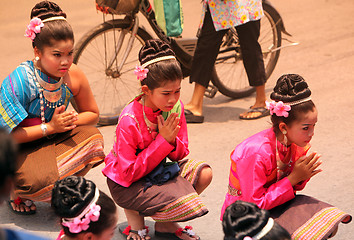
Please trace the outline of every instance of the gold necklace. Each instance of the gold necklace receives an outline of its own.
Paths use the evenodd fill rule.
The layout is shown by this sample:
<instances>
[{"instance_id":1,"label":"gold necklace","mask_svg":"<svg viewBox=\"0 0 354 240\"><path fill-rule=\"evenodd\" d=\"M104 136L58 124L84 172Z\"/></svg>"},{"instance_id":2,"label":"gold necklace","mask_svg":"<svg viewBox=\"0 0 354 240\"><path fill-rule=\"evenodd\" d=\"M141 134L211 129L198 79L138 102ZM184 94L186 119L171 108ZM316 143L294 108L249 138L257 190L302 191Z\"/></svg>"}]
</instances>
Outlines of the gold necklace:
<instances>
[{"instance_id":1,"label":"gold necklace","mask_svg":"<svg viewBox=\"0 0 354 240\"><path fill-rule=\"evenodd\" d=\"M38 73L36 68L34 70L36 77L37 86L44 97L47 101L47 106L51 108L55 108L63 104L62 95L62 89L61 87L63 83L63 79L61 78L58 82L53 84L45 82ZM53 90L48 90L51 89Z\"/></svg>"}]
</instances>

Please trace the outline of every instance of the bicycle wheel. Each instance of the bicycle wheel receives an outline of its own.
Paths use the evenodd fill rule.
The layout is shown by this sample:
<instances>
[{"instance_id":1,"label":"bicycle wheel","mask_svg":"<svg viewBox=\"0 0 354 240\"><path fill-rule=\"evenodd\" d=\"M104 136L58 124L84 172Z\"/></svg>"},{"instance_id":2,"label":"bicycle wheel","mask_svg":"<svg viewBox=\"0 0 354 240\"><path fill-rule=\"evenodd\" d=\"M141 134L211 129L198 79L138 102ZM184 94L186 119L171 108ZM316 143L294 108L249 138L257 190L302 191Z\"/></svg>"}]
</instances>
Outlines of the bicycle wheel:
<instances>
[{"instance_id":1,"label":"bicycle wheel","mask_svg":"<svg viewBox=\"0 0 354 240\"><path fill-rule=\"evenodd\" d=\"M223 95L236 99L248 96L255 92L255 87L249 86L248 78L243 64L241 51L236 31L237 30L233 29L226 33L223 39L215 65L212 77L212 82ZM272 73L275 67L279 57L280 49L273 51L271 49L276 49L281 46L281 30L276 19L278 19L274 13L274 9L265 4L263 4L264 16L261 20L261 26L259 40L262 50L266 75L266 79L268 79Z\"/></svg>"},{"instance_id":2,"label":"bicycle wheel","mask_svg":"<svg viewBox=\"0 0 354 240\"><path fill-rule=\"evenodd\" d=\"M138 65L138 54L145 41L152 38L145 30L139 28L134 40L131 50L127 53L128 55L125 61L122 60L126 51L130 37L132 36L131 28L131 22L119 19L105 22L99 25L94 28L84 36L80 40L75 51L74 59L74 63L78 65L83 71L87 77L100 111L99 120L99 125L112 125L117 123L119 114L125 105L135 96L139 93L140 86L133 72L136 65ZM121 48L117 47L119 42L122 43Z\"/></svg>"}]
</instances>

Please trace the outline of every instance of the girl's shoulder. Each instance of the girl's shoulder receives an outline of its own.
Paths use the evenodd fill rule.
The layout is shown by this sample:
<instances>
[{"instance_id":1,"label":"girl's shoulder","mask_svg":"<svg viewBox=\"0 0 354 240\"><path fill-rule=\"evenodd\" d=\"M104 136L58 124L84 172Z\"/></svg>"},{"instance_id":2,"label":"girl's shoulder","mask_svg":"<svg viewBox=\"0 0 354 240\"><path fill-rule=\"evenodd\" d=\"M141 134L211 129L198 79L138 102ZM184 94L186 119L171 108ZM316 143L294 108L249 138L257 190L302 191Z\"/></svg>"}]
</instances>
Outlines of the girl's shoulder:
<instances>
[{"instance_id":1,"label":"girl's shoulder","mask_svg":"<svg viewBox=\"0 0 354 240\"><path fill-rule=\"evenodd\" d=\"M275 136L273 130L270 128L257 133L249 137L239 144L238 144L233 152L233 156L234 155L240 156L241 155L245 157L256 154L261 156L266 157L272 152L273 145L275 140Z\"/></svg>"},{"instance_id":2,"label":"girl's shoulder","mask_svg":"<svg viewBox=\"0 0 354 240\"><path fill-rule=\"evenodd\" d=\"M81 88L81 87L85 88L89 87L89 83L87 78L83 71L76 65L74 64L72 64L66 77L64 77L64 81L73 93L75 95L78 93Z\"/></svg>"},{"instance_id":3,"label":"girl's shoulder","mask_svg":"<svg viewBox=\"0 0 354 240\"><path fill-rule=\"evenodd\" d=\"M140 130L140 119L139 114L141 110L140 111L139 104L140 104L135 98L134 100L130 102L124 107L119 116L118 124L117 126L121 127L126 128L132 125L134 125L138 127Z\"/></svg>"},{"instance_id":4,"label":"girl's shoulder","mask_svg":"<svg viewBox=\"0 0 354 240\"><path fill-rule=\"evenodd\" d=\"M13 91L17 92L22 93L26 92L31 89L36 89L35 83L34 68L32 61L27 61L23 62L19 65L3 80L2 85L4 86L9 85Z\"/></svg>"}]
</instances>

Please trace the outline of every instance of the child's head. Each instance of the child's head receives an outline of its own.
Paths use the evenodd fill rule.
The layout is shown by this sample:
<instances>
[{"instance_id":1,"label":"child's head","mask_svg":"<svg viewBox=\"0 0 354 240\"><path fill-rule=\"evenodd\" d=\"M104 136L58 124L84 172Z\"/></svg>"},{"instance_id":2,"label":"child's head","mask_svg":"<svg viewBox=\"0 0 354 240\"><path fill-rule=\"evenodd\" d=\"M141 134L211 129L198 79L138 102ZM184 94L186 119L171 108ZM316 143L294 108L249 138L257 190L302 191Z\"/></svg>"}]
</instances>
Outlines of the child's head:
<instances>
[{"instance_id":1,"label":"child's head","mask_svg":"<svg viewBox=\"0 0 354 240\"><path fill-rule=\"evenodd\" d=\"M1 204L3 200L8 199L12 186L12 180L15 174L15 171L17 156L16 146L8 133L2 128L0 128L0 204Z\"/></svg>"},{"instance_id":2,"label":"child's head","mask_svg":"<svg viewBox=\"0 0 354 240\"><path fill-rule=\"evenodd\" d=\"M239 200L227 207L224 214L222 223L225 236L224 237L225 240L290 240L291 238L290 234L282 227L273 220L269 215L268 211L259 208L256 204L243 201Z\"/></svg>"},{"instance_id":3,"label":"child's head","mask_svg":"<svg viewBox=\"0 0 354 240\"><path fill-rule=\"evenodd\" d=\"M56 182L52 191L52 206L56 214L61 218L61 222L65 235L73 238L77 238L81 235L85 234L90 235L91 239L111 239L113 235L118 219L116 206L112 199L102 192L98 190L93 182L82 177L70 176Z\"/></svg>"},{"instance_id":4,"label":"child's head","mask_svg":"<svg viewBox=\"0 0 354 240\"><path fill-rule=\"evenodd\" d=\"M314 127L317 120L317 110L311 98L311 92L306 82L300 75L294 74L285 74L280 77L277 82L270 97L274 101L271 103L267 103L267 104L271 111L271 118L274 130L276 134L281 133L285 135L286 133L290 143L295 142L296 144L301 146L307 144L304 142L309 142L313 134ZM301 132L305 134L302 139L292 139L288 137L292 130L296 130L297 126L299 131L294 135L299 135ZM307 134L303 132L307 130Z\"/></svg>"},{"instance_id":5,"label":"child's head","mask_svg":"<svg viewBox=\"0 0 354 240\"><path fill-rule=\"evenodd\" d=\"M141 49L139 53L139 58L140 64L143 68L148 69L146 77L147 78L141 79L141 86L145 85L151 90L164 86L167 82L172 81L181 81L183 77L180 65L178 61L176 60L174 52L168 44L163 41L156 39L146 41L144 46Z\"/></svg>"},{"instance_id":6,"label":"child's head","mask_svg":"<svg viewBox=\"0 0 354 240\"><path fill-rule=\"evenodd\" d=\"M74 43L74 38L73 31L70 25L66 20L66 15L58 5L52 2L48 1L43 1L36 4L33 8L30 15L31 20L34 18L38 18L42 20L43 26L36 29L40 29L40 33L35 33L32 44L35 49L35 46L38 50L43 51L44 46L52 46L53 41L70 40Z\"/></svg>"},{"instance_id":7,"label":"child's head","mask_svg":"<svg viewBox=\"0 0 354 240\"><path fill-rule=\"evenodd\" d=\"M154 111L159 109L165 112L167 112L171 110L178 100L180 96L181 81L183 77L180 65L176 59L174 53L168 44L160 40L148 40L139 52L139 59L141 66L137 67L135 72L142 85L142 91L145 95L146 102L144 104L152 108Z\"/></svg>"}]
</instances>

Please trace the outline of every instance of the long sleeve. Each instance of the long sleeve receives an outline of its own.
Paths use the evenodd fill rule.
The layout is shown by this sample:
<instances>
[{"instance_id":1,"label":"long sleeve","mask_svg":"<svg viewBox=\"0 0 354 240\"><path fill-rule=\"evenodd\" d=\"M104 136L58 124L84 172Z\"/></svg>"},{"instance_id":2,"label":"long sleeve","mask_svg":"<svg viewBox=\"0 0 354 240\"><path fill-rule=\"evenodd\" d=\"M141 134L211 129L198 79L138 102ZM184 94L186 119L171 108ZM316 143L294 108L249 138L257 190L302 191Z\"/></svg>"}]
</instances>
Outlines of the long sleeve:
<instances>
[{"instance_id":1,"label":"long sleeve","mask_svg":"<svg viewBox=\"0 0 354 240\"><path fill-rule=\"evenodd\" d=\"M116 139L112 151L107 156L105 160L106 166L103 172L109 178L121 185L127 187L132 183L140 179L149 173L175 148L165 140L161 135L157 135L156 139L151 142L145 149L143 143L144 142L143 137L140 131L140 126L133 117L126 115L121 118L116 130Z\"/></svg>"},{"instance_id":2,"label":"long sleeve","mask_svg":"<svg viewBox=\"0 0 354 240\"><path fill-rule=\"evenodd\" d=\"M188 155L189 154L188 143L188 139L187 126L185 117L184 113L183 104L180 118L180 124L179 122L180 128L179 132L176 138L176 145L174 149L167 157L173 161L178 161L182 159Z\"/></svg>"},{"instance_id":3,"label":"long sleeve","mask_svg":"<svg viewBox=\"0 0 354 240\"><path fill-rule=\"evenodd\" d=\"M284 178L279 181L272 184L268 187L265 187L267 181L267 177L266 173L271 172L272 168L270 161L270 159L266 159L262 156L256 153L251 155L250 155L246 161L238 161L237 175L238 175L242 192L242 199L246 201L254 202L261 208L268 210L284 203L290 200L295 197L294 193L293 188L288 178Z\"/></svg>"}]
</instances>

